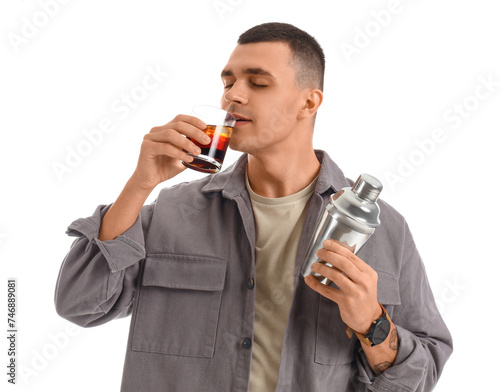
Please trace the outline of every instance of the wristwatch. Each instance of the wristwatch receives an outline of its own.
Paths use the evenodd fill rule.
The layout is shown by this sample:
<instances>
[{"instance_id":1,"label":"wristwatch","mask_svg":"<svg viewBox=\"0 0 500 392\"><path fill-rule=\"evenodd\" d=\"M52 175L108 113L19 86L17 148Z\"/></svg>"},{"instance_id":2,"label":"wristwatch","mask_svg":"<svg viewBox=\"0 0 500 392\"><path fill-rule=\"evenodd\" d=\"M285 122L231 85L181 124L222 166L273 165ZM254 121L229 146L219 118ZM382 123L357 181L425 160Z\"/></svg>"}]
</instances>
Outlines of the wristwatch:
<instances>
[{"instance_id":1,"label":"wristwatch","mask_svg":"<svg viewBox=\"0 0 500 392\"><path fill-rule=\"evenodd\" d=\"M357 332L355 332L359 340L364 344L370 347L383 343L389 335L391 327L391 320L385 309L382 304L379 303L383 312L381 317L374 321L371 326L367 334L363 335Z\"/></svg>"}]
</instances>

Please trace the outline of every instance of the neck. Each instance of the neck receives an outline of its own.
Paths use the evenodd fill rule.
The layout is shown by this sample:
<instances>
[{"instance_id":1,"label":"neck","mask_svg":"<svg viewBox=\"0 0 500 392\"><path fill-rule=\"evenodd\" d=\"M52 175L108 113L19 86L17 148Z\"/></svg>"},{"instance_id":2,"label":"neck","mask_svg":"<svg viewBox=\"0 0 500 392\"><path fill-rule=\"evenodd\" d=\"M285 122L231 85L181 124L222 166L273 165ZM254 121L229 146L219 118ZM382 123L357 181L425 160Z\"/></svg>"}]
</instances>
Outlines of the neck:
<instances>
[{"instance_id":1,"label":"neck","mask_svg":"<svg viewBox=\"0 0 500 392\"><path fill-rule=\"evenodd\" d=\"M284 197L298 192L308 186L318 174L321 166L312 148L306 151L295 152L290 152L284 156L282 154L248 155L248 161L247 170L249 181L253 191L257 194L264 197L273 198Z\"/></svg>"}]
</instances>

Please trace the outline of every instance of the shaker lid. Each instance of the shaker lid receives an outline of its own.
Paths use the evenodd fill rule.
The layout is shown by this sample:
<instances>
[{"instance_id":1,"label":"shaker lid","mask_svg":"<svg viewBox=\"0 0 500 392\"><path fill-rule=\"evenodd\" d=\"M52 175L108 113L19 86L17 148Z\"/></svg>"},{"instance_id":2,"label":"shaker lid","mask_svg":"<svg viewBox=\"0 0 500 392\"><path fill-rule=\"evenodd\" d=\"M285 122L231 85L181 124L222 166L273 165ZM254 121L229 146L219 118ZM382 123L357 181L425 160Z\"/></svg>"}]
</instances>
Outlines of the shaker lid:
<instances>
[{"instance_id":1,"label":"shaker lid","mask_svg":"<svg viewBox=\"0 0 500 392\"><path fill-rule=\"evenodd\" d=\"M379 196L383 188L382 183L376 178L368 174L362 173L358 178L352 187L352 191L360 198L368 201L375 202Z\"/></svg>"}]
</instances>

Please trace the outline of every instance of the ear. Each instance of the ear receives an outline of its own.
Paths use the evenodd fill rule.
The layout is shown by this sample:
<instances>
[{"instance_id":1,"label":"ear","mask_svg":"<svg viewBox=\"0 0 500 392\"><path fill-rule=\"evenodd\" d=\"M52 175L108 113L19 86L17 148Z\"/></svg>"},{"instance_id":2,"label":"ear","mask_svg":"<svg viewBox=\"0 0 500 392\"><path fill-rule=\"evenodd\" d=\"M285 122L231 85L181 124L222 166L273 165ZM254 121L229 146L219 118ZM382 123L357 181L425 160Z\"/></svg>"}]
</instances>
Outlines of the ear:
<instances>
[{"instance_id":1,"label":"ear","mask_svg":"<svg viewBox=\"0 0 500 392\"><path fill-rule=\"evenodd\" d=\"M318 89L309 89L305 91L304 97L303 104L299 111L298 118L299 120L308 118L312 116L316 113L320 106L323 100L323 92Z\"/></svg>"}]
</instances>

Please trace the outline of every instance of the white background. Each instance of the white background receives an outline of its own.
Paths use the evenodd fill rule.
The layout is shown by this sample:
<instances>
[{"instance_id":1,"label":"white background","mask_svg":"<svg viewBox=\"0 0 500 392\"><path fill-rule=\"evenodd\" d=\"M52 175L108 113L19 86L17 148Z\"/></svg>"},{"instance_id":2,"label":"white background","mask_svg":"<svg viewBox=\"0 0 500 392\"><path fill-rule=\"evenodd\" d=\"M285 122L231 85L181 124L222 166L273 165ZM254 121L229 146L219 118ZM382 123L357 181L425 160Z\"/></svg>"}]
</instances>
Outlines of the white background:
<instances>
[{"instance_id":1,"label":"white background","mask_svg":"<svg viewBox=\"0 0 500 392\"><path fill-rule=\"evenodd\" d=\"M119 391L130 317L90 329L75 328L56 314L53 303L54 289L60 265L73 240L65 235L66 227L77 218L91 215L97 205L112 203L134 169L144 133L201 103L218 105L222 87L219 75L240 34L256 24L273 21L292 23L316 37L324 49L327 61L325 99L317 119L315 147L325 149L352 180L365 171L378 177L386 186L381 196L406 217L422 257L441 312L454 337L455 350L435 391L485 391L493 388L497 367L494 345L499 327L493 316L498 306L498 192L498 133L500 129L500 31L498 2L493 0L334 1L203 0L164 2L142 1L68 1L65 5L49 0L33 1L9 0L0 5L0 24L4 38L0 43L1 121L0 166L1 170L0 237L1 281L0 337L7 334L7 277L18 279L18 363L22 366L15 389L26 391ZM149 67L169 74L144 96L137 94ZM93 146L88 143L83 131L98 127L102 119L109 119L115 127ZM139 99L128 113L118 111L121 96L134 90ZM2 391L6 383L7 345L0 350ZM69 151L86 147L86 156L67 165ZM187 170L171 183L199 178L200 174ZM442 137L432 145L428 142L438 127ZM53 165L66 165L68 170L58 177ZM234 151L227 157L226 167L239 156ZM490 90L480 86L481 80L490 80ZM356 50L349 55L342 47ZM214 7L226 3L227 9Z\"/></svg>"}]
</instances>

